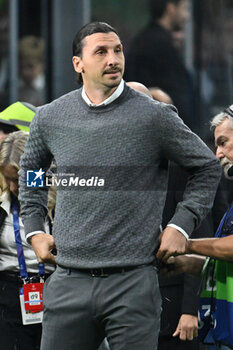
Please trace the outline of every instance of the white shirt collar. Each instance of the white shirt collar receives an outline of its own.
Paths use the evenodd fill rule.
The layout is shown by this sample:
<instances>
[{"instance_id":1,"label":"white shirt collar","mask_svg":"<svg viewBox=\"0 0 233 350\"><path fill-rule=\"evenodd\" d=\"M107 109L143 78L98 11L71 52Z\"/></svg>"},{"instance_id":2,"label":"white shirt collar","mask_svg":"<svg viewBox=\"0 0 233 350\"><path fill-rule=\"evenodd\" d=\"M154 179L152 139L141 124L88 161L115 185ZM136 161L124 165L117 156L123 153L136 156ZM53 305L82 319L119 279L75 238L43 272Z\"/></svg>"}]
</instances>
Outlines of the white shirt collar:
<instances>
[{"instance_id":1,"label":"white shirt collar","mask_svg":"<svg viewBox=\"0 0 233 350\"><path fill-rule=\"evenodd\" d=\"M99 104L95 104L91 102L86 93L83 85L81 96L82 94L82 97L87 104L92 107L97 107L110 104L112 102L119 97L122 93L124 89L124 80L122 79L119 85L112 95L110 96L105 100Z\"/></svg>"}]
</instances>

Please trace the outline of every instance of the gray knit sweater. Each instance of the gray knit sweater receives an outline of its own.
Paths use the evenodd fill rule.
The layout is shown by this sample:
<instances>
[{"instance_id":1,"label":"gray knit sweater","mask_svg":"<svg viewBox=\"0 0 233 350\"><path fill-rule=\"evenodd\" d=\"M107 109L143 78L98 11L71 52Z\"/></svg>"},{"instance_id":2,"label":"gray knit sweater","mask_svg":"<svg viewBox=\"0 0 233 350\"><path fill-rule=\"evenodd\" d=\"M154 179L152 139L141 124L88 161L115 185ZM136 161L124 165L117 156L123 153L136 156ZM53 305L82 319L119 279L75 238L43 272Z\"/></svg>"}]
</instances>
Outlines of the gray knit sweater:
<instances>
[{"instance_id":1,"label":"gray knit sweater","mask_svg":"<svg viewBox=\"0 0 233 350\"><path fill-rule=\"evenodd\" d=\"M108 105L99 107L89 107L81 97L81 89L67 94L49 104L39 108L32 122L29 139L21 161L20 180L20 191L21 209L26 235L31 232L44 229L44 218L46 214L47 189L26 188L25 174L27 170L47 169L52 159L56 160L58 178L69 180L69 174L73 174L83 181L69 186L58 186L58 190L53 233L58 252L57 263L67 267L84 268L135 265L148 263L152 261L158 245L159 227L166 195L167 173L167 159L173 160L190 172L191 176L185 193L183 202L179 204L171 222L181 227L189 234L195 229L211 207L220 175L220 167L215 157L202 141L186 127L177 115L175 107L156 102L144 95L125 86L123 93L113 102ZM85 186L85 179L103 180L101 186Z\"/></svg>"}]
</instances>

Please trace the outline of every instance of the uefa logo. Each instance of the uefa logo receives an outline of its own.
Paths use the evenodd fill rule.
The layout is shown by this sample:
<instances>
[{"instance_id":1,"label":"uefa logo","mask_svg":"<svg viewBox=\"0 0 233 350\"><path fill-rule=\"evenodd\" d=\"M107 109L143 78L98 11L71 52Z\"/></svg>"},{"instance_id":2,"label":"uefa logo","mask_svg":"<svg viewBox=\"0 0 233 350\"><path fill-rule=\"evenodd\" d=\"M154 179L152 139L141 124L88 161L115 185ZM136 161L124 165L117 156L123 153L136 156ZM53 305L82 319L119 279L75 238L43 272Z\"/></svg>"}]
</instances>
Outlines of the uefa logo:
<instances>
[{"instance_id":1,"label":"uefa logo","mask_svg":"<svg viewBox=\"0 0 233 350\"><path fill-rule=\"evenodd\" d=\"M44 187L44 176L45 172L41 169L39 170L28 170L27 173L26 185L27 187L31 187L35 188Z\"/></svg>"}]
</instances>

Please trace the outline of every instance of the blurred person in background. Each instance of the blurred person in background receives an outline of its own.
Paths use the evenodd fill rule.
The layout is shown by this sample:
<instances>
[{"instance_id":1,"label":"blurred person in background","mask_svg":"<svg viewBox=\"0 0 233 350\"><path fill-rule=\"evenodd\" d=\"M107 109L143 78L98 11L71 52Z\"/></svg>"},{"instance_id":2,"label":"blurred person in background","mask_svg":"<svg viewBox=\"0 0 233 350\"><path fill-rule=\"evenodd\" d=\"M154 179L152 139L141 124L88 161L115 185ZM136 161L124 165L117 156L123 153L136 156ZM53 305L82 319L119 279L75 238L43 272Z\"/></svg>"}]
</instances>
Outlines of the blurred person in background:
<instances>
[{"instance_id":1,"label":"blurred person in background","mask_svg":"<svg viewBox=\"0 0 233 350\"><path fill-rule=\"evenodd\" d=\"M171 98L166 92L161 89L157 87L150 87L149 90L153 98L154 99L158 101L163 102L169 104L173 104L173 102Z\"/></svg>"},{"instance_id":2,"label":"blurred person in background","mask_svg":"<svg viewBox=\"0 0 233 350\"><path fill-rule=\"evenodd\" d=\"M194 109L194 92L193 83L190 75L185 66L180 47L182 38L176 38L175 33L183 33L185 23L189 16L189 9L188 11L189 0L149 0L149 11L151 19L149 23L135 35L129 47L126 59L126 65L125 78L128 80L134 80L139 81L149 88L154 87L158 87L165 91L172 99L179 112L179 116L183 119L186 125L195 130Z\"/></svg>"},{"instance_id":3,"label":"blurred person in background","mask_svg":"<svg viewBox=\"0 0 233 350\"><path fill-rule=\"evenodd\" d=\"M18 177L19 163L28 137L28 133L23 131L18 131L10 134L2 141L0 151L0 173L2 176L0 179L1 195L0 199L1 203L0 210L0 331L0 348L6 350L39 350L41 334L41 323L35 320L31 323L27 320L28 324L23 325L22 320L22 310L20 306L19 290L25 282L21 274L19 255L16 243L16 225L13 210L17 208L19 224L19 234L21 238L23 253L26 265L26 271L31 282L40 282L38 261L32 247L26 243L24 232L24 227L21 220L18 198ZM54 271L54 266L45 265L44 278L48 277L50 273ZM55 198L52 192L49 198L50 213L55 204ZM50 232L50 226L49 221L46 222L47 232Z\"/></svg>"},{"instance_id":4,"label":"blurred person in background","mask_svg":"<svg viewBox=\"0 0 233 350\"><path fill-rule=\"evenodd\" d=\"M42 105L45 101L45 85L44 62L44 43L43 39L38 37L32 36L24 36L19 42L19 75L20 79L19 84L19 99L30 103L36 106Z\"/></svg>"}]
</instances>

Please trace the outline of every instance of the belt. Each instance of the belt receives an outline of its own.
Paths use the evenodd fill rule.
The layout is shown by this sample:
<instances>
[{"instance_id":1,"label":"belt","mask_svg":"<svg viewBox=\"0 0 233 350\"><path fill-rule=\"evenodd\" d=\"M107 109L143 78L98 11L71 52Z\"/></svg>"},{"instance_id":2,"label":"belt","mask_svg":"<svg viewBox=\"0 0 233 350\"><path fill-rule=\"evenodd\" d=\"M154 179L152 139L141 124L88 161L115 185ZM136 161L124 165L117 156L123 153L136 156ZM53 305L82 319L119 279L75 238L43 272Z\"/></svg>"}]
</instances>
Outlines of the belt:
<instances>
[{"instance_id":1,"label":"belt","mask_svg":"<svg viewBox=\"0 0 233 350\"><path fill-rule=\"evenodd\" d=\"M9 271L0 271L0 280L5 281L15 282L19 284L22 284L23 282L20 276L20 274L19 272ZM35 283L40 281L40 277L38 274L32 273L28 273L29 279L30 282ZM44 277L45 281L49 276L50 274L45 274Z\"/></svg>"},{"instance_id":2,"label":"belt","mask_svg":"<svg viewBox=\"0 0 233 350\"><path fill-rule=\"evenodd\" d=\"M143 267L148 266L150 266L145 264L143 265L130 266L122 267L113 267L101 268L85 269L79 268L81 269L68 268L68 269L63 266L60 265L61 267L66 269L68 270L68 274L70 274L73 272L78 272L87 274L93 277L107 277L110 275L118 273L122 273L134 270Z\"/></svg>"}]
</instances>

